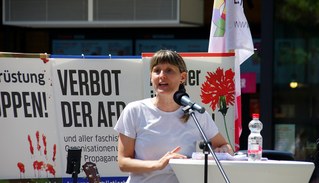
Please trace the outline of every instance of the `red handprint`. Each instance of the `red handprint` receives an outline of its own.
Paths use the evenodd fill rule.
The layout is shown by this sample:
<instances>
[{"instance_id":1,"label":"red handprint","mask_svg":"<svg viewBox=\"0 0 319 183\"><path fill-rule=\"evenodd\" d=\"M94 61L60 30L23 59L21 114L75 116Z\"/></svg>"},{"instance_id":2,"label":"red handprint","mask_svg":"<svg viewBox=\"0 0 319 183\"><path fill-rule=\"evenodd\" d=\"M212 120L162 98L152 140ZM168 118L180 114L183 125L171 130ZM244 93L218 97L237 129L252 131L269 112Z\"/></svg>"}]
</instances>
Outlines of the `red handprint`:
<instances>
[{"instance_id":1,"label":"red handprint","mask_svg":"<svg viewBox=\"0 0 319 183\"><path fill-rule=\"evenodd\" d=\"M48 164L46 164L46 168L45 171L53 175L54 177L55 175L55 170L53 166L54 165Z\"/></svg>"},{"instance_id":2,"label":"red handprint","mask_svg":"<svg viewBox=\"0 0 319 183\"><path fill-rule=\"evenodd\" d=\"M34 155L34 148L32 144L32 141L30 135L28 135L29 147L31 155Z\"/></svg>"},{"instance_id":3,"label":"red handprint","mask_svg":"<svg viewBox=\"0 0 319 183\"><path fill-rule=\"evenodd\" d=\"M24 164L22 162L18 162L17 165L19 169L20 173L20 179L23 178L24 178L25 168Z\"/></svg>"},{"instance_id":4,"label":"red handprint","mask_svg":"<svg viewBox=\"0 0 319 183\"><path fill-rule=\"evenodd\" d=\"M45 134L39 134L41 133L38 131L35 132L36 140L37 149L39 153L34 153L34 148L31 136L29 134L27 138L29 145L29 149L32 156L30 158L34 160L32 165L29 166L33 167L35 179L37 177L41 177L41 173L46 172L48 178L49 174L53 175L55 178L55 173L56 173L55 169L56 153L57 149L56 144L53 144L52 161L54 163L50 163L51 159L50 161L47 156L48 155L47 148L47 138ZM17 163L20 173L20 178L22 178L22 174L23 174L23 176L27 169L25 169L25 165L23 163L19 162ZM43 145L43 154L42 151L42 143Z\"/></svg>"},{"instance_id":5,"label":"red handprint","mask_svg":"<svg viewBox=\"0 0 319 183\"><path fill-rule=\"evenodd\" d=\"M44 148L44 154L46 157L47 153L47 146L46 137L43 133L42 137Z\"/></svg>"},{"instance_id":6,"label":"red handprint","mask_svg":"<svg viewBox=\"0 0 319 183\"><path fill-rule=\"evenodd\" d=\"M41 170L45 169L44 168L44 162L42 161L36 161L38 160L34 161L33 166L35 174L36 176L36 171L38 173L38 177L41 177Z\"/></svg>"},{"instance_id":7,"label":"red handprint","mask_svg":"<svg viewBox=\"0 0 319 183\"><path fill-rule=\"evenodd\" d=\"M41 150L40 139L39 131L36 131L37 147L37 149L41 154L40 148Z\"/></svg>"},{"instance_id":8,"label":"red handprint","mask_svg":"<svg viewBox=\"0 0 319 183\"><path fill-rule=\"evenodd\" d=\"M53 154L52 161L55 162L56 158L56 144L54 144L53 147Z\"/></svg>"}]
</instances>

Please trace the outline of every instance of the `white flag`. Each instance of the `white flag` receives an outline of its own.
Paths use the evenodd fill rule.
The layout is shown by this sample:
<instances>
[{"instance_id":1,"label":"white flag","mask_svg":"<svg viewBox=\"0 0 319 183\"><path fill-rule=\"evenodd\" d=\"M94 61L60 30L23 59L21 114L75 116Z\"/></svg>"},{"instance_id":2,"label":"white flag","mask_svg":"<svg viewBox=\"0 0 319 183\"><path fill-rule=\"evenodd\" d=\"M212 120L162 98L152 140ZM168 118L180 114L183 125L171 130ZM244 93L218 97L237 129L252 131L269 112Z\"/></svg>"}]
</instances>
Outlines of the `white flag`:
<instances>
[{"instance_id":1,"label":"white flag","mask_svg":"<svg viewBox=\"0 0 319 183\"><path fill-rule=\"evenodd\" d=\"M240 73L240 65L251 56L254 52L254 48L251 34L248 22L244 14L243 1L241 0L228 1L224 0L215 0L213 9L210 36L208 52L213 52L217 53L224 52L235 52L235 84L236 96L235 105L236 109L235 124L235 147L236 151L239 150L239 138L242 130L241 123L241 96Z\"/></svg>"},{"instance_id":2,"label":"white flag","mask_svg":"<svg viewBox=\"0 0 319 183\"><path fill-rule=\"evenodd\" d=\"M240 64L241 64L251 56L254 52L254 48L251 34L250 30L249 25L244 14L243 4L243 0L235 0L233 1L226 1L226 39L226 50L235 50L236 62Z\"/></svg>"}]
</instances>

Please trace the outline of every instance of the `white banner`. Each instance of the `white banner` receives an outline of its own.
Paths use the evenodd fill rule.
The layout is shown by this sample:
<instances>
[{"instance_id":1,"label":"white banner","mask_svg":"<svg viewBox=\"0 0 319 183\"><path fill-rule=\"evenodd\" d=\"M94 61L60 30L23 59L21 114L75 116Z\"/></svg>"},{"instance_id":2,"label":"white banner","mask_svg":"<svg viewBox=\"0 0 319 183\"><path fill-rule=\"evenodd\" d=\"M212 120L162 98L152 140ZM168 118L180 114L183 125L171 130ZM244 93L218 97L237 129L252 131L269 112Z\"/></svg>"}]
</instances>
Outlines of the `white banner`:
<instances>
[{"instance_id":1,"label":"white banner","mask_svg":"<svg viewBox=\"0 0 319 183\"><path fill-rule=\"evenodd\" d=\"M0 141L1 153L0 160L1 164L4 168L0 172L1 179L37 178L61 176L61 158L59 152L59 146L56 121L52 89L51 67L49 63L45 63L39 58L0 58L0 121L1 125L0 132L1 136Z\"/></svg>"},{"instance_id":2,"label":"white banner","mask_svg":"<svg viewBox=\"0 0 319 183\"><path fill-rule=\"evenodd\" d=\"M53 86L54 90L57 119L56 121L59 129L62 156L66 157L68 149L74 147L82 149L82 157L81 162L92 162L96 164L99 172L103 177L118 176L128 176L120 171L117 164L117 147L118 135L113 128L124 107L130 102L135 100L142 99L143 93L142 63L140 59L115 59L111 60L89 59L80 60L78 59L51 59L52 64ZM84 172L80 172L79 176L85 176ZM66 168L66 161L62 164ZM64 173L63 176L68 176Z\"/></svg>"},{"instance_id":3,"label":"white banner","mask_svg":"<svg viewBox=\"0 0 319 183\"><path fill-rule=\"evenodd\" d=\"M124 107L130 102L155 95L150 84L149 60L152 53L144 55L143 59L139 58L95 59L73 59L51 58L48 62L35 58L0 58L0 115L1 125L0 132L2 136L0 144L2 150L0 158L2 166L6 167L6 171L0 171L0 179L37 179L41 178L59 181L62 177L64 182L71 181L71 175L66 173L67 163L67 153L70 148L81 148L81 166L86 162L92 162L96 164L102 181L107 182L115 181L120 182L125 181L128 174L120 171L117 164L117 134L113 128ZM208 90L203 86L214 80L222 82L221 78L225 78L227 70L234 71L233 54L182 53L188 67L188 79L186 88L188 93L193 101L205 107L215 120L220 130L226 138L225 123L228 129L229 138L232 144L234 136L234 109L233 104L229 106L224 120L215 101L207 100L207 95L202 95ZM85 172L81 169L78 175L80 181L87 181ZM206 103L201 103L206 96ZM215 99L221 97L216 94Z\"/></svg>"}]
</instances>

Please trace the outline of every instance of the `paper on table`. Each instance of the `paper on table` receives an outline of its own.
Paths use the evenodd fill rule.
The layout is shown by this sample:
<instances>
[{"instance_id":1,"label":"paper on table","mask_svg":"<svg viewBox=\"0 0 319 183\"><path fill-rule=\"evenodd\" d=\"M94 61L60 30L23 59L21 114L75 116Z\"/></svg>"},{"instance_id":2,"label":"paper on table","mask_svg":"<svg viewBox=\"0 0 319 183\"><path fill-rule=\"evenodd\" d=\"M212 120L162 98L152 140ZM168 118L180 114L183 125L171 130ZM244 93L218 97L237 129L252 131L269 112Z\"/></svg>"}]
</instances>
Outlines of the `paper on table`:
<instances>
[{"instance_id":1,"label":"paper on table","mask_svg":"<svg viewBox=\"0 0 319 183\"><path fill-rule=\"evenodd\" d=\"M219 159L217 160L231 160L246 161L248 160L247 156L245 154L235 155L233 156L228 153L215 153L217 158ZM201 160L205 158L204 153L202 152L193 152L192 155L192 159L199 160ZM208 157L208 159L213 160L213 158L211 154L209 154Z\"/></svg>"}]
</instances>

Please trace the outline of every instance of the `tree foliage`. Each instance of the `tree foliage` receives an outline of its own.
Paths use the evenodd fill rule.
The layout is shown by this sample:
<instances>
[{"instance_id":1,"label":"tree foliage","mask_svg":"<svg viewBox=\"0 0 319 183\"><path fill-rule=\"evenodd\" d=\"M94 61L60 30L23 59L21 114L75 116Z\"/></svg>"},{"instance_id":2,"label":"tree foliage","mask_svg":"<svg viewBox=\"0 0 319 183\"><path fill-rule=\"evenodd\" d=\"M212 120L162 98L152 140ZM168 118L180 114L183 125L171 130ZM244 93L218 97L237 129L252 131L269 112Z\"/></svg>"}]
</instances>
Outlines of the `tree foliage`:
<instances>
[{"instance_id":1,"label":"tree foliage","mask_svg":"<svg viewBox=\"0 0 319 183\"><path fill-rule=\"evenodd\" d=\"M276 5L276 18L277 18L282 21L301 25L318 25L319 23L319 1L317 0L285 0L283 1L275 1Z\"/></svg>"}]
</instances>

